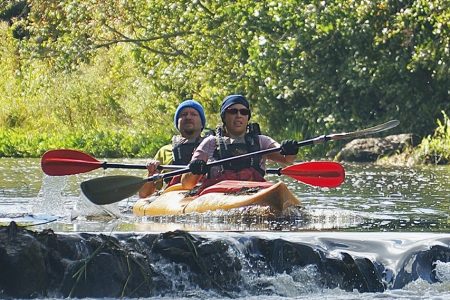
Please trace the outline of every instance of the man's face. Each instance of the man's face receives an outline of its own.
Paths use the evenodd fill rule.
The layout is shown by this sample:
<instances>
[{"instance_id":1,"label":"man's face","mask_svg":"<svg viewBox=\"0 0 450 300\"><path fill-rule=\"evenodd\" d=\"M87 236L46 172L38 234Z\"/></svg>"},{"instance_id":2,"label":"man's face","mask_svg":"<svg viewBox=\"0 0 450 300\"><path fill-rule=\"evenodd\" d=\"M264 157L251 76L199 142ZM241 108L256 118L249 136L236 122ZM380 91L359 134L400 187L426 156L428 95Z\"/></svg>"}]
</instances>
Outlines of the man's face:
<instances>
[{"instance_id":1,"label":"man's face","mask_svg":"<svg viewBox=\"0 0 450 300\"><path fill-rule=\"evenodd\" d=\"M202 124L200 116L197 110L192 108L188 107L182 110L179 115L178 122L178 127L180 132L183 137L190 138L199 136L201 132L202 128Z\"/></svg>"}]
</instances>

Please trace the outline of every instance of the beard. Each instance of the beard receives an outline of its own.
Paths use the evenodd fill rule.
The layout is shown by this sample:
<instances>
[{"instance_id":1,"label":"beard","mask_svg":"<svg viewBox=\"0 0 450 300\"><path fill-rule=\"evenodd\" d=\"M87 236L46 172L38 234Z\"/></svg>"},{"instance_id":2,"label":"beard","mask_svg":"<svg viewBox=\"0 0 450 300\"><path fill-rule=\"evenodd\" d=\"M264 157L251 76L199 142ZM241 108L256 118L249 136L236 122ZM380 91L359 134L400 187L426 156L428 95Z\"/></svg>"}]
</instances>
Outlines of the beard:
<instances>
[{"instance_id":1,"label":"beard","mask_svg":"<svg viewBox=\"0 0 450 300\"><path fill-rule=\"evenodd\" d=\"M190 136L194 134L195 132L196 131L192 128L187 128L189 129L184 129L183 131L185 134Z\"/></svg>"},{"instance_id":2,"label":"beard","mask_svg":"<svg viewBox=\"0 0 450 300\"><path fill-rule=\"evenodd\" d=\"M179 132L184 136L191 137L197 134L199 128L190 123L186 124L183 125L185 126L180 127L183 129Z\"/></svg>"}]
</instances>

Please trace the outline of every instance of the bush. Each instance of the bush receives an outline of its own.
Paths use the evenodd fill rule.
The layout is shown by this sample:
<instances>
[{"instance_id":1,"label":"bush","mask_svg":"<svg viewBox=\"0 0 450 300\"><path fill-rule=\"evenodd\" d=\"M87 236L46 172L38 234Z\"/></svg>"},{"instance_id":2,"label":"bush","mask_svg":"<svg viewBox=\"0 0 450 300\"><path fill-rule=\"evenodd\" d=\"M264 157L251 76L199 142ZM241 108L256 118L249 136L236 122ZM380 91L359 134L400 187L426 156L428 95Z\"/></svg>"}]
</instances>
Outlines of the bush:
<instances>
[{"instance_id":1,"label":"bush","mask_svg":"<svg viewBox=\"0 0 450 300\"><path fill-rule=\"evenodd\" d=\"M162 146L170 141L169 137L156 136L156 138L148 132L136 133L124 131L115 131L106 130L69 132L60 132L54 135L49 134L15 130L0 130L0 157L40 157L47 151L53 149L74 149L83 151L97 157L106 157L110 158L121 157L135 157L144 158L153 157L157 150Z\"/></svg>"},{"instance_id":2,"label":"bush","mask_svg":"<svg viewBox=\"0 0 450 300\"><path fill-rule=\"evenodd\" d=\"M423 139L417 151L420 160L426 163L439 164L448 164L450 161L450 120L444 111L442 111L443 117L443 121L438 119L437 122L438 127L436 129L433 134L428 136Z\"/></svg>"}]
</instances>

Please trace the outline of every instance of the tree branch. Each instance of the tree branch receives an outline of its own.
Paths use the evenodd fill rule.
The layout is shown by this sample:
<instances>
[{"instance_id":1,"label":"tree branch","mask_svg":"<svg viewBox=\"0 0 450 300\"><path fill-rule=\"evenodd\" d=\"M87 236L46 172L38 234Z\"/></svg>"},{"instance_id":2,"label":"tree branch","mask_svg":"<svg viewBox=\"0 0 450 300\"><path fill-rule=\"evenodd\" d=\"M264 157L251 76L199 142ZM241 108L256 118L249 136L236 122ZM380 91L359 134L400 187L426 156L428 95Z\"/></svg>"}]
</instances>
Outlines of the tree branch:
<instances>
[{"instance_id":1,"label":"tree branch","mask_svg":"<svg viewBox=\"0 0 450 300\"><path fill-rule=\"evenodd\" d=\"M188 35L195 34L195 32L189 31L183 31L166 34L161 35L147 38L131 38L120 32L111 26L105 25L110 31L120 36L122 38L118 39L111 40L107 42L99 44L96 44L91 48L96 49L103 47L107 47L114 44L125 43L133 43L151 52L158 54L172 56L184 55L183 51L176 50L173 52L167 52L154 49L143 44L143 43L148 42L160 40L167 40L171 38Z\"/></svg>"}]
</instances>

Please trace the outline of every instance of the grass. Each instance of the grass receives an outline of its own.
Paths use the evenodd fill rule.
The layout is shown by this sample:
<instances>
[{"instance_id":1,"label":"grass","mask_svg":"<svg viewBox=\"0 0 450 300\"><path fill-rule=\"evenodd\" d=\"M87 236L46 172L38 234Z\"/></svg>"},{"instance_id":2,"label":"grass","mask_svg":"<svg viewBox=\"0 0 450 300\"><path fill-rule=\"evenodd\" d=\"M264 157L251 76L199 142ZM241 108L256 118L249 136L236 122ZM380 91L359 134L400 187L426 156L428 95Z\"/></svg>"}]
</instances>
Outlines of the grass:
<instances>
[{"instance_id":1,"label":"grass","mask_svg":"<svg viewBox=\"0 0 450 300\"><path fill-rule=\"evenodd\" d=\"M419 146L415 151L420 161L424 163L437 164L446 164L450 163L450 120L446 113L442 111L443 116L443 120L437 120L437 127L433 134L428 136L424 138Z\"/></svg>"}]
</instances>

